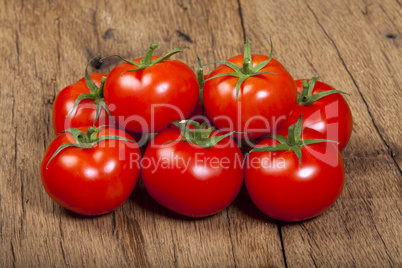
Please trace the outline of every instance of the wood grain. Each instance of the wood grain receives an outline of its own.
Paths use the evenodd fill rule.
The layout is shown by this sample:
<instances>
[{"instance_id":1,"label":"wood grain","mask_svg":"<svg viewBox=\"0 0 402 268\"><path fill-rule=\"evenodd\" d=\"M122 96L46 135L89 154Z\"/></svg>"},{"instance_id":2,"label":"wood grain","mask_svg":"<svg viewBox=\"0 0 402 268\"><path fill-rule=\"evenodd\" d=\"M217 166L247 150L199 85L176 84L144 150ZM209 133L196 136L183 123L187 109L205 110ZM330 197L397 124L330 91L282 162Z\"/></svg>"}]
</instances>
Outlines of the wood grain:
<instances>
[{"instance_id":1,"label":"wood grain","mask_svg":"<svg viewBox=\"0 0 402 268\"><path fill-rule=\"evenodd\" d=\"M0 56L3 60L0 70L0 138L2 161L0 168L0 267L53 266L90 267L94 266L185 267L257 266L284 267L318 266L397 267L401 265L401 169L402 161L400 140L401 134L400 108L401 98L401 4L396 0L376 1L252 1L83 1L0 1ZM306 222L291 224L280 223L265 216L253 205L244 188L231 206L214 216L196 220L178 216L159 205L147 194L141 181L127 202L111 214L90 218L78 216L63 209L48 197L41 184L39 167L46 148L54 137L51 115L54 98L61 89L81 78L87 61L94 56L117 54L130 58L142 57L151 42L159 42L158 55L163 54L173 48L185 45L191 48L175 57L195 68L196 54L205 62L220 60L242 53L244 36L249 37L253 53L268 53L269 35L273 33L274 57L281 61L295 78L308 78L316 74L322 80L350 94L346 97L354 115L354 129L352 139L343 154L346 165L346 184L340 199L325 214ZM91 71L109 72L119 61L110 58L102 64L95 62Z\"/></svg>"},{"instance_id":2,"label":"wood grain","mask_svg":"<svg viewBox=\"0 0 402 268\"><path fill-rule=\"evenodd\" d=\"M402 20L390 20L381 5L385 5L391 10L398 9L397 2L375 3L369 6L369 11L361 10L365 5L356 1L332 2L312 1L304 2L298 1L294 6L272 1L269 5L263 5L263 1L251 3L242 3L242 11L245 23L245 31L257 48L264 49L270 44L265 32L272 32L276 41L275 54L296 78L309 78L316 75L326 82L351 95L346 97L354 115L354 129L351 141L343 154L346 166L346 182L344 191L335 205L323 215L315 219L298 224L281 224L287 266L324 266L329 263L345 266L397 266L401 263L400 246L402 239L400 224L401 219L400 156L401 148L395 139L401 136L398 104L401 103L400 74L396 75L390 70L394 64L401 67L399 41L389 42L386 32L395 32L402 24ZM252 27L253 23L259 25L269 25L265 28ZM388 57L383 52L382 46L387 46ZM387 22L391 27L386 31L382 29ZM277 10L272 16L265 16L271 10ZM398 59L392 63L387 61L387 57ZM364 17L374 12L371 20ZM379 26L374 27L374 19Z\"/></svg>"}]
</instances>

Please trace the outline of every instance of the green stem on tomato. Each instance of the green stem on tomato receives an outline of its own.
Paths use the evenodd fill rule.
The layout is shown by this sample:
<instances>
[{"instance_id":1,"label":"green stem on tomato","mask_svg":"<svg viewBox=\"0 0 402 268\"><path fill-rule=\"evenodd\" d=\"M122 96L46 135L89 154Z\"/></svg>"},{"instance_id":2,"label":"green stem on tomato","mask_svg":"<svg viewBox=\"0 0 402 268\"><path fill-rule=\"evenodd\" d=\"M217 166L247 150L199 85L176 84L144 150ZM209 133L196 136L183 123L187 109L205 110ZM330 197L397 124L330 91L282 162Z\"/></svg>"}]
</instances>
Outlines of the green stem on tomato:
<instances>
[{"instance_id":1,"label":"green stem on tomato","mask_svg":"<svg viewBox=\"0 0 402 268\"><path fill-rule=\"evenodd\" d=\"M225 138L235 133L240 134L244 134L246 133L235 132L235 131L218 136L211 136L216 127L211 127L207 128L207 123L205 122L201 124L195 121L189 120L184 120L180 121L176 120L171 123L172 124L179 128L180 131L183 138L176 140L170 140L164 143L164 144L176 141L183 141L192 143L204 148L211 148L219 142ZM188 128L190 124L194 128L192 129Z\"/></svg>"},{"instance_id":2,"label":"green stem on tomato","mask_svg":"<svg viewBox=\"0 0 402 268\"><path fill-rule=\"evenodd\" d=\"M303 87L302 94L298 93L297 104L307 106L312 104L316 101L324 97L334 93L347 94L347 93L337 90L329 90L314 94L312 94L315 84L316 83L318 79L317 77L312 77L309 81L305 80L302 82Z\"/></svg>"},{"instance_id":3,"label":"green stem on tomato","mask_svg":"<svg viewBox=\"0 0 402 268\"><path fill-rule=\"evenodd\" d=\"M97 87L95 83L90 76L88 71L88 67L90 64L96 57L93 57L87 64L85 70L85 80L88 87L90 91L90 93L84 93L78 96L75 101L73 106L66 117L67 118L71 116L71 115L78 106L81 101L89 99L89 100L93 100L97 106L96 111L96 115L93 124L95 124L99 117L101 110L101 108L104 108L107 113L112 121L114 121L104 101L104 97L103 93L104 91L104 85L106 80L106 76L101 78L101 83L100 87Z\"/></svg>"},{"instance_id":4,"label":"green stem on tomato","mask_svg":"<svg viewBox=\"0 0 402 268\"><path fill-rule=\"evenodd\" d=\"M272 40L270 34L271 48L270 54L268 60L261 62L254 67L253 66L252 58L249 43L247 37L245 43L244 55L243 60L243 65L238 67L238 65L228 61L220 61L209 63L207 64L218 63L223 64L229 67L236 72L219 74L215 76L211 77L204 81L205 82L209 80L224 76L231 76L236 77L239 79L236 85L236 101L237 101L241 87L245 80L251 77L264 74L270 74L279 75L271 72L260 72L260 70L268 65L272 58L273 51L273 47Z\"/></svg>"},{"instance_id":5,"label":"green stem on tomato","mask_svg":"<svg viewBox=\"0 0 402 268\"><path fill-rule=\"evenodd\" d=\"M136 142L133 140L131 140L124 137L113 135L105 135L98 137L100 129L105 126L98 127L88 127L86 133L76 128L71 128L63 131L62 133L69 133L72 135L75 142L64 144L59 147L58 148L49 160L45 168L48 169L48 166L52 159L58 155L61 151L69 147L75 147L83 149L87 149L91 148L95 145L102 141L107 140L120 140L132 142Z\"/></svg>"},{"instance_id":6,"label":"green stem on tomato","mask_svg":"<svg viewBox=\"0 0 402 268\"><path fill-rule=\"evenodd\" d=\"M152 43L149 48L149 49L146 54L146 55L141 62L142 63L145 65L149 65L152 64L152 56L155 49L158 48L159 44L157 43Z\"/></svg>"},{"instance_id":7,"label":"green stem on tomato","mask_svg":"<svg viewBox=\"0 0 402 268\"><path fill-rule=\"evenodd\" d=\"M323 139L315 139L303 140L301 139L302 131L302 116L301 114L297 122L288 128L288 137L283 136L278 134L265 136L271 138L279 142L279 144L264 146L255 148L250 151L250 153L254 152L275 151L293 151L297 156L299 161L299 165L301 166L302 154L301 150L302 146L325 142L329 142L340 143L335 141Z\"/></svg>"}]
</instances>

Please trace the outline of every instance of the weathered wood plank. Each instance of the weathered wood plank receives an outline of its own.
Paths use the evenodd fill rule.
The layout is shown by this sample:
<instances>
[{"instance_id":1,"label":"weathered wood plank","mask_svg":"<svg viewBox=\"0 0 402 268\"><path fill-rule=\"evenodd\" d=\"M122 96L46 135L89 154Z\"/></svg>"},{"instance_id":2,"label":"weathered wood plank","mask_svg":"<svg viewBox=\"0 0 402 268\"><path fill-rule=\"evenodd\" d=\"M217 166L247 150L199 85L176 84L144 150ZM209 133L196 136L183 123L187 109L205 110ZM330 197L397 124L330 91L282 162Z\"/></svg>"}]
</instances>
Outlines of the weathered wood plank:
<instances>
[{"instance_id":1,"label":"weathered wood plank","mask_svg":"<svg viewBox=\"0 0 402 268\"><path fill-rule=\"evenodd\" d=\"M400 31L402 27L402 18L399 4L395 1L390 0L367 3L363 1L345 1L333 5L312 4L309 8L315 19L331 41L334 47L338 49L344 66L362 98L376 131L389 153L401 170L402 162L402 147L397 140L402 135L399 104L402 100L401 89L402 76L399 70L402 64ZM324 8L333 10L326 15L319 11ZM334 18L344 14L345 20L338 20ZM346 25L353 25L353 27L346 27ZM356 36L356 32L362 33Z\"/></svg>"},{"instance_id":2,"label":"weathered wood plank","mask_svg":"<svg viewBox=\"0 0 402 268\"><path fill-rule=\"evenodd\" d=\"M400 168L402 161L398 139L401 135L399 113L401 74L400 42L401 8L397 1L376 1L369 3L362 1L325 2L321 1L288 1L277 3L273 1L144 1L106 1L89 1L64 2L60 1L1 1L0 6L0 55L3 60L0 70L0 143L2 147L2 163L0 170L0 266L154 266L158 267L189 266L329 266L397 266L401 264L400 249L402 238L400 205ZM118 54L131 59L142 56L151 42L159 41L160 47L155 54L162 54L175 47L186 45L191 49L175 57L195 68L196 53L205 62L225 59L242 52L244 32L249 38L254 53L268 53L270 32L274 34L275 55L297 79L317 75L323 80L350 94L347 98L355 119L354 134L344 154L347 176L344 191L336 204L321 217L298 224L278 224L258 211L243 189L233 205L215 216L197 220L180 217L157 204L146 192L142 183L137 186L129 200L114 212L104 216L90 218L80 217L61 208L48 197L41 184L39 169L41 157L54 136L51 120L52 104L56 94L65 86L81 78L87 60L98 54L105 55ZM110 59L100 65L93 64L103 72L108 72L119 61Z\"/></svg>"},{"instance_id":3,"label":"weathered wood plank","mask_svg":"<svg viewBox=\"0 0 402 268\"><path fill-rule=\"evenodd\" d=\"M17 234L21 225L22 206L21 197L21 182L17 181L16 166L17 150L15 138L16 132L15 111L15 93L13 89L13 83L14 77L8 74L11 72L17 72L17 56L12 59L4 60L0 73L3 78L0 84L0 105L1 109L0 118L1 122L0 127L0 139L2 163L0 166L0 224L0 247L2 252L0 260L0 265L5 267L7 263L10 267L14 263L16 256L16 251L14 245L15 241L11 241L11 236ZM11 20L2 20L0 22L0 37L2 41L1 50L1 56L8 55L17 54L18 50L16 45L17 37ZM0 5L0 10L11 12L4 1Z\"/></svg>"},{"instance_id":4,"label":"weathered wood plank","mask_svg":"<svg viewBox=\"0 0 402 268\"><path fill-rule=\"evenodd\" d=\"M246 2L242 0L241 4L246 34L250 37L254 51L264 51L269 45L268 34L274 33L275 55L296 78L307 78L318 75L322 80L350 94L347 98L354 116L354 129L351 141L343 154L346 166L346 182L344 190L340 198L331 209L318 218L298 224L281 224L286 261L289 267L310 266L397 266L401 263L400 254L401 229L400 198L400 170L398 166L399 161L400 147L395 141L400 135L398 116L399 112L398 105L401 100L400 91L400 57L397 53L399 40L390 41L372 25L388 23L395 26L388 31L395 32L402 21L393 21L386 17L386 12L391 12L393 17L399 19L397 2L388 1L383 4L373 3L367 9L373 13L373 21L367 20L355 1L335 2L324 1L270 2L260 1ZM387 62L384 48L391 59L399 58L391 63ZM381 5L386 5L388 10L380 9Z\"/></svg>"},{"instance_id":5,"label":"weathered wood plank","mask_svg":"<svg viewBox=\"0 0 402 268\"><path fill-rule=\"evenodd\" d=\"M112 214L91 218L80 217L61 208L47 196L40 182L39 168L41 157L54 136L51 121L51 108L55 96L63 87L83 77L83 68L88 60L99 53L103 56L117 53L130 59L142 56L151 42L159 41L160 47L156 53L161 54L177 46L188 45L192 49L175 57L195 67L196 53L206 62L230 56L242 50L243 36L237 1L204 3L175 1L143 2L139 3L123 2L113 3L90 1L79 1L75 3L36 1L32 2L21 2L15 5L2 2L3 15L1 36L3 41L1 55L8 59L2 72L5 79L0 88L3 120L1 141L7 154L0 174L9 178L1 184L1 266L49 266L90 266L94 265L109 266L217 266L221 264L245 266L249 263L277 265L283 263L279 238L275 225L268 227L256 220L252 222L241 220L241 211L235 207L226 210L213 217L197 220L186 219L173 214L153 201L140 183L129 200ZM263 246L260 250L247 252L247 247L243 246L243 234L253 237L252 243L261 234L275 243L276 247ZM106 73L118 62L111 58L97 68ZM246 255L255 260L242 259Z\"/></svg>"},{"instance_id":6,"label":"weathered wood plank","mask_svg":"<svg viewBox=\"0 0 402 268\"><path fill-rule=\"evenodd\" d=\"M93 245L102 238L96 235L96 228L87 233L85 221L77 221L72 217L66 217L70 221L66 224L63 220L66 212L50 200L41 185L39 170L41 158L46 147L54 136L51 123L51 109L55 94L61 87L73 82L83 75L73 77L73 72L69 70L63 71L64 58L75 57L68 52L73 50L65 49L62 39L63 14L68 13L62 5L50 5L46 2L22 2L15 5L8 5L4 11L10 21L6 22L12 30L11 36L6 34L5 39L14 38L16 53L2 54L3 58L9 62L10 68L4 76L12 78L12 82L4 84L5 92L13 92L15 105L13 106L14 124L8 131L16 131L5 137L5 142L9 142L15 139L15 164L9 167L16 169L14 179L10 180L14 187L18 187L18 191L3 192L2 196L14 201L7 207L18 211L12 211L10 225L2 231L2 235L7 243L11 243L13 255L5 254L7 256L13 256L12 262L8 259L5 266L56 266L67 265L71 263L70 258L89 263L95 260L102 262L112 258L118 259L118 254L107 254L108 247L102 247L99 251ZM108 230L112 225L111 218L100 217L90 220ZM75 239L74 253L68 252L69 239ZM82 256L79 252L85 252L87 249L89 254ZM1 191L8 191L7 187L2 187Z\"/></svg>"},{"instance_id":7,"label":"weathered wood plank","mask_svg":"<svg viewBox=\"0 0 402 268\"><path fill-rule=\"evenodd\" d=\"M128 44L120 47L114 46L110 48L109 54L117 54L129 55L133 47L135 57L142 55L151 42L159 41L160 47L158 54L165 53L172 48L185 45L191 49L175 57L195 67L197 52L202 58L206 58L206 52L198 49L211 46L211 37L199 38L204 32L209 32L209 27L213 27L224 19L217 16L218 11L225 8L228 22L232 22L237 17L230 17L233 13L233 6L231 2L225 4L219 3L215 4L214 11L207 11L205 3L196 6L196 2L191 3L162 1L154 2L143 1L140 5L132 5L120 6L113 4L105 6L104 10L109 10L105 17L111 16L110 25L102 25L103 29L98 32L106 32L108 27L115 30L114 34L116 39L128 40ZM149 255L145 258L152 266L159 266L167 264L171 266L181 266L185 267L194 265L207 266L216 265L220 263L233 264L232 246L230 240L226 215L222 213L216 216L200 220L191 220L178 217L158 205L145 193L145 189L140 186L134 197L133 209L123 205L122 211L123 215L130 215L137 220L141 230L137 230L143 238L143 246ZM153 228L157 228L158 239L161 235L166 243L161 245L160 241L156 240L153 234ZM129 240L131 236L124 236L123 241ZM133 252L131 258L135 259L137 252ZM148 215L153 215L153 223ZM145 210L141 206L146 206L149 210ZM139 196L141 201L136 201ZM133 24L133 28L127 26ZM210 58L205 60L214 60Z\"/></svg>"}]
</instances>

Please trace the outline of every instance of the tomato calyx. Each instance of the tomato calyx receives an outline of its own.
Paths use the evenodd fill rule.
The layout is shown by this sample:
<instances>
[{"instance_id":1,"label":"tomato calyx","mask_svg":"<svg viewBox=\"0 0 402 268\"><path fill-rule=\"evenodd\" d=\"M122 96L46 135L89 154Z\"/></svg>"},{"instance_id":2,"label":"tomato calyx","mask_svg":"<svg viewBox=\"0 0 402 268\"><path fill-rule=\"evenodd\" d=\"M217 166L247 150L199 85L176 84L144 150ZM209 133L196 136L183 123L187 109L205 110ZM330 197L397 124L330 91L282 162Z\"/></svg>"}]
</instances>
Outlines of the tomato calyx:
<instances>
[{"instance_id":1,"label":"tomato calyx","mask_svg":"<svg viewBox=\"0 0 402 268\"><path fill-rule=\"evenodd\" d=\"M314 88L314 86L318 79L317 77L312 77L308 83L306 79L303 82L303 88L302 93L300 93L298 91L297 104L307 106L312 104L316 101L328 95L336 93L344 94L348 94L347 93L337 90L331 90L325 91L312 95L312 92Z\"/></svg>"},{"instance_id":2,"label":"tomato calyx","mask_svg":"<svg viewBox=\"0 0 402 268\"><path fill-rule=\"evenodd\" d=\"M236 72L226 73L222 73L209 78L204 81L205 82L219 77L226 76L231 76L239 78L236 84L236 101L237 101L241 86L245 80L253 76L264 74L271 74L278 75L277 73L269 72L260 72L260 70L268 65L272 58L273 52L273 45L272 40L270 35L271 48L270 53L268 60L261 62L254 67L253 66L252 58L249 43L247 37L245 41L244 57L242 67L236 64L228 61L218 61L205 64L206 65L216 63L224 64L234 70Z\"/></svg>"},{"instance_id":3,"label":"tomato calyx","mask_svg":"<svg viewBox=\"0 0 402 268\"><path fill-rule=\"evenodd\" d=\"M155 49L159 47L159 43L152 43L149 48L147 52L145 57L140 60L140 63L134 61L128 60L124 58L119 55L114 55L105 57L99 60L101 63L106 58L115 56L128 63L135 66L136 68L132 70L129 70L122 72L121 76L122 75L127 72L133 72L145 69L152 66L162 62L168 59L177 53L181 52L188 47L179 47L169 52L165 55L154 60L152 60L153 53Z\"/></svg>"},{"instance_id":4,"label":"tomato calyx","mask_svg":"<svg viewBox=\"0 0 402 268\"><path fill-rule=\"evenodd\" d=\"M225 138L233 134L238 132L233 131L220 136L210 136L215 129L215 127L211 127L207 128L207 123L205 122L201 124L195 121L189 120L184 120L180 121L176 120L171 123L172 124L179 128L180 131L183 138L175 140L166 141L163 145L170 142L179 141L183 141L195 144L201 147L206 148L211 148L219 142ZM190 128L189 125L192 126L193 129ZM243 132L238 134L244 134Z\"/></svg>"},{"instance_id":5,"label":"tomato calyx","mask_svg":"<svg viewBox=\"0 0 402 268\"><path fill-rule=\"evenodd\" d=\"M70 143L66 143L58 147L58 148L49 160L45 168L48 169L48 166L52 159L57 155L63 150L69 147L75 147L83 149L87 149L91 148L95 145L102 141L107 140L120 140L132 142L136 142L133 140L131 140L124 137L113 135L105 135L97 137L100 130L103 126L98 127L88 127L87 131L84 132L76 128L71 128L63 131L59 135L65 132L72 134L75 142Z\"/></svg>"},{"instance_id":6,"label":"tomato calyx","mask_svg":"<svg viewBox=\"0 0 402 268\"><path fill-rule=\"evenodd\" d=\"M199 86L199 96L201 104L202 110L202 114L204 114L204 107L203 94L204 78L204 74L201 62L197 54L197 78Z\"/></svg>"},{"instance_id":7,"label":"tomato calyx","mask_svg":"<svg viewBox=\"0 0 402 268\"><path fill-rule=\"evenodd\" d=\"M301 139L302 129L302 116L301 114L297 122L288 128L288 137L282 136L284 135L275 134L264 136L269 137L279 142L279 144L264 146L252 149L250 153L254 152L277 151L292 151L297 155L299 162L300 167L301 165L302 152L301 150L302 146L310 145L320 143L327 142L331 142L338 143L340 142L324 139L313 139L303 140Z\"/></svg>"},{"instance_id":8,"label":"tomato calyx","mask_svg":"<svg viewBox=\"0 0 402 268\"><path fill-rule=\"evenodd\" d=\"M102 108L104 108L111 120L114 122L104 100L103 94L104 90L104 86L106 79L106 77L102 77L100 87L97 87L96 85L90 76L88 72L88 68L89 64L97 57L93 57L87 64L85 71L85 80L88 87L90 91L90 93L84 93L77 97L77 98L74 103L74 104L69 113L66 117L67 118L70 116L77 107L82 100L89 99L94 101L97 106L96 107L96 114L95 118L94 123L95 124L99 117Z\"/></svg>"}]
</instances>

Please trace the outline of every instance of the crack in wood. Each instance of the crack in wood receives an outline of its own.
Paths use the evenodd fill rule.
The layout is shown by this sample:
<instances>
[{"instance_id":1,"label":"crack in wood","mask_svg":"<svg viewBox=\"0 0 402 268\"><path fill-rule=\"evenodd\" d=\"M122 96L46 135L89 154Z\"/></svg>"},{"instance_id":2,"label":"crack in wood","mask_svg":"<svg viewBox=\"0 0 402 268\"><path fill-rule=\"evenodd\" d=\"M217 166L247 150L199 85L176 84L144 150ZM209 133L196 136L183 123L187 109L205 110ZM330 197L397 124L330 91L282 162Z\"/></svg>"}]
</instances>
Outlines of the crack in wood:
<instances>
[{"instance_id":1,"label":"crack in wood","mask_svg":"<svg viewBox=\"0 0 402 268\"><path fill-rule=\"evenodd\" d=\"M15 43L17 55L17 63L18 73L20 69L20 54L19 39L19 34L17 30L16 31Z\"/></svg>"},{"instance_id":2,"label":"crack in wood","mask_svg":"<svg viewBox=\"0 0 402 268\"><path fill-rule=\"evenodd\" d=\"M305 231L309 238L307 241L311 249L313 248L311 242L311 241L314 242L315 246L316 249L320 249L320 248L315 240L310 233L310 232L305 226L303 222L302 222L299 224L303 231ZM316 263L314 258L313 257L312 253L310 250L309 254L313 262L315 267L318 267ZM313 251L315 251L314 249Z\"/></svg>"},{"instance_id":3,"label":"crack in wood","mask_svg":"<svg viewBox=\"0 0 402 268\"><path fill-rule=\"evenodd\" d=\"M18 173L18 168L17 164L18 158L18 141L17 143L18 132L17 134L18 129L17 125L15 121L15 92L13 89L12 94L12 107L11 111L12 115L12 124L15 130L14 137L14 167L15 175L19 174ZM20 188L21 202L22 216L20 216L20 224L19 231L20 235L23 233L24 221L26 213L25 211L24 194L23 174L21 174L20 175L20 181L21 185ZM17 48L17 51L19 51L19 48ZM22 173L22 169L21 172Z\"/></svg>"},{"instance_id":4,"label":"crack in wood","mask_svg":"<svg viewBox=\"0 0 402 268\"><path fill-rule=\"evenodd\" d=\"M378 230L373 218L372 219L372 215L370 215L372 222L373 220L373 225L375 230L379 237L382 242L383 246L384 244L385 251L388 257L388 260L392 268L393 266L393 262L391 257L389 253L388 246L387 248L386 244Z\"/></svg>"},{"instance_id":5,"label":"crack in wood","mask_svg":"<svg viewBox=\"0 0 402 268\"><path fill-rule=\"evenodd\" d=\"M56 19L57 29L58 37L56 45L57 47L56 51L57 53L57 57L59 73L61 70L61 58L60 47L59 43L61 42L61 38L60 21L60 17L57 17Z\"/></svg>"},{"instance_id":6,"label":"crack in wood","mask_svg":"<svg viewBox=\"0 0 402 268\"><path fill-rule=\"evenodd\" d=\"M116 231L116 219L115 210L113 210L112 215L112 234L115 235Z\"/></svg>"},{"instance_id":7,"label":"crack in wood","mask_svg":"<svg viewBox=\"0 0 402 268\"><path fill-rule=\"evenodd\" d=\"M24 188L23 173L24 175L22 168L21 171L20 177L21 187L20 186L21 193L21 202L22 214L20 223L20 225L21 223L19 232L21 236L22 235L24 230L24 221L26 218L26 212L24 198Z\"/></svg>"},{"instance_id":8,"label":"crack in wood","mask_svg":"<svg viewBox=\"0 0 402 268\"><path fill-rule=\"evenodd\" d=\"M68 266L68 262L67 264L65 253L63 244L64 240L64 234L62 229L62 225L61 214L60 212L59 219L59 223L60 237L61 235L60 240L60 245L63 259L66 266Z\"/></svg>"},{"instance_id":9,"label":"crack in wood","mask_svg":"<svg viewBox=\"0 0 402 268\"><path fill-rule=\"evenodd\" d=\"M178 266L177 261L176 248L175 244L174 239L172 228L169 222L169 225L171 233L172 243L173 247L174 259L174 264L176 268Z\"/></svg>"},{"instance_id":10,"label":"crack in wood","mask_svg":"<svg viewBox=\"0 0 402 268\"><path fill-rule=\"evenodd\" d=\"M313 70L318 77L318 72L315 68L314 66L306 56L304 56L305 59Z\"/></svg>"},{"instance_id":11,"label":"crack in wood","mask_svg":"<svg viewBox=\"0 0 402 268\"><path fill-rule=\"evenodd\" d=\"M232 254L234 263L234 266L237 267L237 263L235 257L234 248L231 232L231 226L230 222L229 213L228 214L229 207L226 208L226 213L228 225L228 229L230 240L232 250Z\"/></svg>"},{"instance_id":12,"label":"crack in wood","mask_svg":"<svg viewBox=\"0 0 402 268\"><path fill-rule=\"evenodd\" d=\"M193 43L193 41L190 36L186 34L179 30L176 30L177 35L178 33L178 38L180 38L187 42L192 43Z\"/></svg>"},{"instance_id":13,"label":"crack in wood","mask_svg":"<svg viewBox=\"0 0 402 268\"><path fill-rule=\"evenodd\" d=\"M392 159L400 174L402 174L401 168L398 164L396 160L394 155L395 155L393 151L387 142L386 142L375 121L372 113L370 108L359 87L353 76L347 66L342 56L341 55L339 50L334 41L329 35L323 26L320 22L317 16L310 6L306 3L307 8L308 8L314 17L317 23L330 41L335 49L340 60L346 71L350 77L365 105L370 118L376 131L384 145L388 148L388 152Z\"/></svg>"},{"instance_id":14,"label":"crack in wood","mask_svg":"<svg viewBox=\"0 0 402 268\"><path fill-rule=\"evenodd\" d=\"M282 254L284 261L285 268L287 268L288 267L286 255L284 244L282 232L280 221L277 221L277 227L280 239L282 251Z\"/></svg>"},{"instance_id":15,"label":"crack in wood","mask_svg":"<svg viewBox=\"0 0 402 268\"><path fill-rule=\"evenodd\" d=\"M158 242L159 240L160 242L159 237L156 226L155 213L154 209L152 215L153 220L153 224L154 230L156 237L158 240Z\"/></svg>"},{"instance_id":16,"label":"crack in wood","mask_svg":"<svg viewBox=\"0 0 402 268\"><path fill-rule=\"evenodd\" d=\"M302 229L306 232L309 238L308 242L310 246L310 248L312 248L311 241L314 242L316 248L319 249L319 247L317 243L310 233L308 229L305 226L303 222L302 222L299 224Z\"/></svg>"},{"instance_id":17,"label":"crack in wood","mask_svg":"<svg viewBox=\"0 0 402 268\"><path fill-rule=\"evenodd\" d=\"M13 243L14 242L10 241L12 254L12 258L13 262L12 263L14 268L16 265L16 259L15 252L14 248Z\"/></svg>"},{"instance_id":18,"label":"crack in wood","mask_svg":"<svg viewBox=\"0 0 402 268\"><path fill-rule=\"evenodd\" d=\"M310 254L309 254L313 262L314 266L314 267L318 267L312 254L311 252Z\"/></svg>"},{"instance_id":19,"label":"crack in wood","mask_svg":"<svg viewBox=\"0 0 402 268\"><path fill-rule=\"evenodd\" d=\"M244 17L243 19L242 9L241 5L240 0L237 0L238 5L238 9L241 23L241 27L243 32L244 41L245 40L247 36L246 35L246 31L244 23Z\"/></svg>"}]
</instances>

